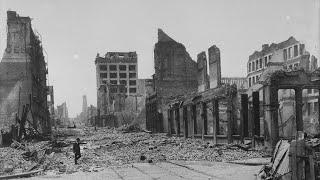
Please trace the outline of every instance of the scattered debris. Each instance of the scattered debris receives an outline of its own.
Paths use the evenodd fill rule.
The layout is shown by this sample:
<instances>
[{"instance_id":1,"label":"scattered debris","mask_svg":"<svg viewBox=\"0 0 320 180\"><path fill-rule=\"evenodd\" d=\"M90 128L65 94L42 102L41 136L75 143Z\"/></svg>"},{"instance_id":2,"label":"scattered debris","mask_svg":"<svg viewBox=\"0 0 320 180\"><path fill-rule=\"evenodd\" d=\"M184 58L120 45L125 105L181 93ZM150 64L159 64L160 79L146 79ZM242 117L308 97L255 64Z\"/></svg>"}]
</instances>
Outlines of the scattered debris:
<instances>
[{"instance_id":1,"label":"scattered debris","mask_svg":"<svg viewBox=\"0 0 320 180\"><path fill-rule=\"evenodd\" d=\"M97 128L96 132L93 127L86 127L81 129L73 129L68 128L55 130L55 140L51 141L29 142L13 142L11 147L0 148L0 165L6 160L6 164L7 168L0 167L0 175L11 175L19 172L24 173L36 170L41 169L59 174L72 173L77 171L94 172L109 166L119 166L137 162L142 162L155 163L159 161L182 160L191 160L189 161L203 160L225 162L241 159L248 159L256 157L262 157L266 153L259 151L252 151L244 146L234 144L228 145L213 144L210 142L205 142L200 139L187 139L180 137L168 137L165 133L151 134L142 130L138 132L134 129L128 127L123 129L107 128ZM81 143L80 147L82 156L79 160L79 165L74 165L74 155L72 152L72 144L77 136L86 143ZM133 131L134 133L128 131ZM12 160L8 161L6 159Z\"/></svg>"},{"instance_id":2,"label":"scattered debris","mask_svg":"<svg viewBox=\"0 0 320 180\"><path fill-rule=\"evenodd\" d=\"M141 162L142 161L146 160L146 156L142 155L140 157Z\"/></svg>"}]
</instances>

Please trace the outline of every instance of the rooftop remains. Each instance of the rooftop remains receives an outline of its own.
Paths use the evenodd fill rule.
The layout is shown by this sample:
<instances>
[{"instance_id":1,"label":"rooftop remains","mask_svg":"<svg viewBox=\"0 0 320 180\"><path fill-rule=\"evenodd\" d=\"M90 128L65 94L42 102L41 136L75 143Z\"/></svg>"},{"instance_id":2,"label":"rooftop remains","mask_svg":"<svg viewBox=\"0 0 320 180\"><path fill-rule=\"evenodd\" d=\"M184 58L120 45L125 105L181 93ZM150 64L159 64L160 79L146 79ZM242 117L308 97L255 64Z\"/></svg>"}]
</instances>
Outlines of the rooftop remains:
<instances>
[{"instance_id":1,"label":"rooftop remains","mask_svg":"<svg viewBox=\"0 0 320 180\"><path fill-rule=\"evenodd\" d=\"M285 48L285 47L298 43L300 43L292 36L288 38L288 40L281 42L277 44L276 43L268 44L263 44L262 47L261 51L256 51L251 55L249 56L249 60L254 59L272 52L273 51Z\"/></svg>"}]
</instances>

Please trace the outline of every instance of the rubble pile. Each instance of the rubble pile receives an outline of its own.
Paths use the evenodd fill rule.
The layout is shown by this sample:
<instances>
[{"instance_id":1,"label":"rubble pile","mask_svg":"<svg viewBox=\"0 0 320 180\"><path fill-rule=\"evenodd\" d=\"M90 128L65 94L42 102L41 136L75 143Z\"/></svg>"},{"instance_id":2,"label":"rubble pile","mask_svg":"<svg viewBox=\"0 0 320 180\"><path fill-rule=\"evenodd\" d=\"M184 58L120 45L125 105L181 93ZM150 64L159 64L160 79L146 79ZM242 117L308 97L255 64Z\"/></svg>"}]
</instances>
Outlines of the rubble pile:
<instances>
[{"instance_id":1,"label":"rubble pile","mask_svg":"<svg viewBox=\"0 0 320 180\"><path fill-rule=\"evenodd\" d=\"M77 136L71 136L68 128L67 136L63 136L61 130L53 141L45 141L27 144L13 143L11 147L0 148L0 166L5 166L8 168L0 167L0 175L15 173L17 169L22 172L27 172L31 170L40 169L56 171L58 173L71 173L77 171L96 171L101 168L109 166L121 166L135 162L154 162L168 160L189 160L227 161L260 157L265 154L260 151L256 151L244 150L234 145L215 145L210 142L205 142L200 139L186 139L178 137L169 137L165 134L152 134L145 132L134 132L136 133L127 132L127 127L123 131L112 128L104 128L95 130L92 128L83 128L81 133L77 130L73 130ZM72 145L78 136L81 140L81 153L82 157L79 160L79 165L74 165L74 155L72 151ZM62 136L65 138L61 139Z\"/></svg>"}]
</instances>

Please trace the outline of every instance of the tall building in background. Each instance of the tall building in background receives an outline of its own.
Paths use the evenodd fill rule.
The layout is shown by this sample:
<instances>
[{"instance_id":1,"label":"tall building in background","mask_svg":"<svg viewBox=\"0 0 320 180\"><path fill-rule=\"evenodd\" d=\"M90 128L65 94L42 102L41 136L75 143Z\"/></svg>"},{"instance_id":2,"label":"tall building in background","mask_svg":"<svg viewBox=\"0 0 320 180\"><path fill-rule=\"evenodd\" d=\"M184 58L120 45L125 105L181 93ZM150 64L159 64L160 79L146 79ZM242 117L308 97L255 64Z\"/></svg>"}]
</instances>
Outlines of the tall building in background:
<instances>
[{"instance_id":1,"label":"tall building in background","mask_svg":"<svg viewBox=\"0 0 320 180\"><path fill-rule=\"evenodd\" d=\"M136 52L107 52L103 58L98 54L95 60L96 69L97 87L97 113L99 117L102 116L102 118L106 119L106 116L111 114L118 113L125 111L126 103L131 102L136 99L135 96L137 96L137 74L138 70L137 65L137 56ZM100 120L102 121L97 123L102 126L104 126L111 120ZM123 115L119 115L120 118ZM129 101L127 100L132 99Z\"/></svg>"},{"instance_id":2,"label":"tall building in background","mask_svg":"<svg viewBox=\"0 0 320 180\"><path fill-rule=\"evenodd\" d=\"M87 107L88 109L87 103L87 99L86 95L83 95L83 99L82 110L83 113L87 114Z\"/></svg>"},{"instance_id":3,"label":"tall building in background","mask_svg":"<svg viewBox=\"0 0 320 180\"><path fill-rule=\"evenodd\" d=\"M97 91L101 85L105 85L108 83L112 85L119 85L117 84L124 85L126 88L120 93L125 93L130 96L131 95L135 95L137 92L137 74L138 70L137 63L137 56L136 52L107 52L103 58L98 54L95 61L96 68L97 86ZM111 89L111 93L115 93L114 90Z\"/></svg>"},{"instance_id":4,"label":"tall building in background","mask_svg":"<svg viewBox=\"0 0 320 180\"><path fill-rule=\"evenodd\" d=\"M88 110L87 99L86 95L83 95L83 101L82 108L81 117L80 121L84 123L86 122L88 118L88 114L87 112Z\"/></svg>"}]
</instances>

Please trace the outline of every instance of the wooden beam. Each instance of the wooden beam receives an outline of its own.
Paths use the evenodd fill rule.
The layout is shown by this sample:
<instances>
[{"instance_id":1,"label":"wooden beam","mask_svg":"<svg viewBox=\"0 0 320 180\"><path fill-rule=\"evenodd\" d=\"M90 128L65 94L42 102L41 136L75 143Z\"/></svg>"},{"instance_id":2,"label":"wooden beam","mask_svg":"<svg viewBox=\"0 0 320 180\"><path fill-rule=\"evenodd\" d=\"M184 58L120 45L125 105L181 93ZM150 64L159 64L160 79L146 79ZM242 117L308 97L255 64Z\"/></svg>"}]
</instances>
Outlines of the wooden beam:
<instances>
[{"instance_id":1,"label":"wooden beam","mask_svg":"<svg viewBox=\"0 0 320 180\"><path fill-rule=\"evenodd\" d=\"M21 173L10 175L4 176L0 176L0 179L7 179L16 178L27 177L33 174L35 174L43 171L43 169L41 169L37 170L28 172Z\"/></svg>"}]
</instances>

